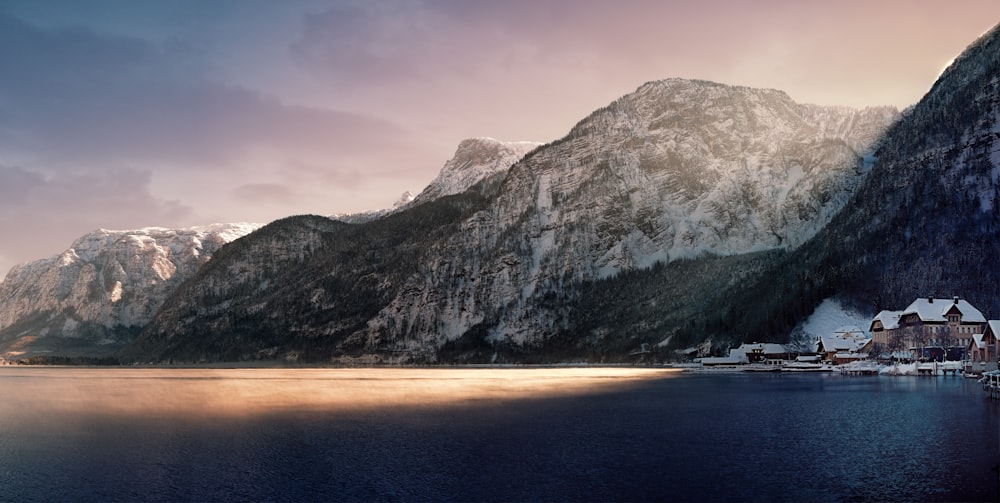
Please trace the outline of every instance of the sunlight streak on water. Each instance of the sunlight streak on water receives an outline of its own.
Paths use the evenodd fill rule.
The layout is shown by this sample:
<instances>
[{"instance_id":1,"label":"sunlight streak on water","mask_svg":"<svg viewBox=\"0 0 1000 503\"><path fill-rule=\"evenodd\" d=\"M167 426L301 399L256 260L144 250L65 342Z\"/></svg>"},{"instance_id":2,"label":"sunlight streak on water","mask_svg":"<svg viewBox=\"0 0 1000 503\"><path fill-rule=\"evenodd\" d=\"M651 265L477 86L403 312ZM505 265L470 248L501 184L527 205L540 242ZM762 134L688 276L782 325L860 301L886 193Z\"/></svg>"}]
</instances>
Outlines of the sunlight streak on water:
<instances>
[{"instance_id":1,"label":"sunlight streak on water","mask_svg":"<svg viewBox=\"0 0 1000 503\"><path fill-rule=\"evenodd\" d=\"M552 397L613 390L640 380L661 378L676 372L668 369L626 368L475 368L421 369L385 368L351 369L147 369L44 368L9 367L0 369L3 397L0 401L0 415L10 417L36 417L40 414L81 415L123 415L241 416L286 410L356 411L389 407L413 407L457 405L479 400L505 400Z\"/></svg>"},{"instance_id":2,"label":"sunlight streak on water","mask_svg":"<svg viewBox=\"0 0 1000 503\"><path fill-rule=\"evenodd\" d=\"M996 499L999 409L973 381L959 378L854 378L837 375L683 374L662 369L596 368L304 369L107 369L0 367L0 501L400 501L943 501Z\"/></svg>"}]
</instances>

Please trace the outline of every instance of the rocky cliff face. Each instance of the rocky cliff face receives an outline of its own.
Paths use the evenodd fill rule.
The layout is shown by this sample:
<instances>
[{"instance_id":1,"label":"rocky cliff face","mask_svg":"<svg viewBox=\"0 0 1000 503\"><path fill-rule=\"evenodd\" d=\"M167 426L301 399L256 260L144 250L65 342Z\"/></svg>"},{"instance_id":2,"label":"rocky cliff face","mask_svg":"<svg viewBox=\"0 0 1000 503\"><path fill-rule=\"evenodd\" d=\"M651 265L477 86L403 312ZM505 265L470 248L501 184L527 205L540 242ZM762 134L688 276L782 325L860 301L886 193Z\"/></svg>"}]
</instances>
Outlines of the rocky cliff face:
<instances>
[{"instance_id":1,"label":"rocky cliff face","mask_svg":"<svg viewBox=\"0 0 1000 503\"><path fill-rule=\"evenodd\" d=\"M114 346L127 340L150 321L169 294L182 282L193 275L221 246L250 232L259 226L253 224L222 224L184 229L151 228L129 231L97 230L77 239L69 249L57 256L14 267L0 286L0 344L7 348L16 347L15 351L25 351L49 338L50 342L62 338Z\"/></svg>"},{"instance_id":2,"label":"rocky cliff face","mask_svg":"<svg viewBox=\"0 0 1000 503\"><path fill-rule=\"evenodd\" d=\"M1000 315L1000 297L996 286L1000 281L1000 237L1000 28L996 27L972 44L939 78L925 97L892 126L880 141L872 169L844 209L809 242L790 253L765 274L766 281L749 283L731 293L725 303L743 308L729 311L722 302L708 308L704 325L691 328L694 333L712 324L721 332L746 340L787 333L795 322L803 319L825 298L833 296L867 314L904 305L921 296L963 297L993 319Z\"/></svg>"},{"instance_id":3,"label":"rocky cliff face","mask_svg":"<svg viewBox=\"0 0 1000 503\"><path fill-rule=\"evenodd\" d=\"M1000 280L1000 239L997 232L1000 228L1000 25L972 44L940 77L925 97L889 132L882 143L874 169L856 195L853 204L824 232L823 241L849 259L844 261L844 270L856 269L860 274L845 275L845 290L855 301L877 311L891 305L906 305L915 297L933 295L943 297L961 295L995 318L1000 315L1000 296L996 286Z\"/></svg>"},{"instance_id":4,"label":"rocky cliff face","mask_svg":"<svg viewBox=\"0 0 1000 503\"><path fill-rule=\"evenodd\" d=\"M505 173L508 169L532 150L543 144L534 142L503 142L489 138L472 138L461 141L454 155L444 166L437 177L415 198L415 202L424 202L445 196L463 192L482 180L499 173Z\"/></svg>"},{"instance_id":5,"label":"rocky cliff face","mask_svg":"<svg viewBox=\"0 0 1000 503\"><path fill-rule=\"evenodd\" d=\"M462 223L462 231L439 243L399 296L373 319L367 328L397 352L439 347L478 326L488 327L491 342L532 345L571 326L560 307L573 299L576 284L703 253L730 255L777 248L794 248L813 236L848 200L869 169L864 159L880 133L898 117L892 108L856 110L798 105L780 91L749 89L699 81L671 80L649 83L578 123L564 139L538 149L511 168L489 207Z\"/></svg>"},{"instance_id":6,"label":"rocky cliff face","mask_svg":"<svg viewBox=\"0 0 1000 503\"><path fill-rule=\"evenodd\" d=\"M360 277L356 267L333 267L327 258L336 248L326 244L311 258L295 266L328 286L283 292L281 299L247 284L225 285L219 278L193 283L170 302L143 336L148 349L167 338L194 340L204 327L198 313L226 298L226 306L263 324L252 306L265 306L271 320L285 320L286 326L268 321L269 332L321 334L333 355L404 355L433 362L443 345L472 336L475 343L532 347L573 328L568 306L579 304L581 285L659 263L703 254L730 255L773 249L793 249L815 234L845 203L868 172L867 154L877 137L898 115L891 107L857 110L798 105L782 92L676 79L649 83L581 121L562 140L534 149L507 170L468 168L498 165L493 158L503 147L480 139L465 143L435 182L405 210L327 239L352 249L369 250L379 234L393 228L395 243L373 256L381 271ZM349 327L331 314L344 305L330 289L369 282L379 284L378 301L366 304L363 325L358 310ZM230 340L231 355L241 358L233 321L222 321L208 332ZM282 267L261 265L234 250L225 260L248 267ZM476 181L463 195L431 198ZM278 345L303 347L304 342L283 338ZM727 264L717 267L741 278L743 273ZM436 223L425 219L442 212L451 216ZM263 231L247 239L267 238ZM221 260L215 267L234 267Z\"/></svg>"},{"instance_id":7,"label":"rocky cliff face","mask_svg":"<svg viewBox=\"0 0 1000 503\"><path fill-rule=\"evenodd\" d=\"M416 196L407 190L390 208L353 214L338 214L330 217L347 223L358 224L365 223L395 213L413 204L422 204L449 195L462 193L478 183L490 177L503 174L526 154L542 144L534 142L504 142L485 137L467 139L460 142L453 157L445 163L438 176Z\"/></svg>"}]
</instances>

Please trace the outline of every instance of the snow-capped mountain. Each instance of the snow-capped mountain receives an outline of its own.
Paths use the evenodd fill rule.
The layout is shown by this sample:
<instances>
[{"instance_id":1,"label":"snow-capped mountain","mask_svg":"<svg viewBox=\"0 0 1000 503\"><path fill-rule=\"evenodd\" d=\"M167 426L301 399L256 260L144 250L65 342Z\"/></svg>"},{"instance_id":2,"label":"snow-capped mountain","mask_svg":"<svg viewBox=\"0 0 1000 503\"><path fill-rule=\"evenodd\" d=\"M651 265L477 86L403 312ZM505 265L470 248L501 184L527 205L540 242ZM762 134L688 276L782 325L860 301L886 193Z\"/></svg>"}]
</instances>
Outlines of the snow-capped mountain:
<instances>
[{"instance_id":1,"label":"snow-capped mountain","mask_svg":"<svg viewBox=\"0 0 1000 503\"><path fill-rule=\"evenodd\" d=\"M416 197L416 201L423 202L449 195L461 193L488 177L499 173L503 173L532 150L542 145L541 143L523 141L511 142L503 142L491 138L482 137L463 140L459 145L454 155L444 166L437 177Z\"/></svg>"},{"instance_id":2,"label":"snow-capped mountain","mask_svg":"<svg viewBox=\"0 0 1000 503\"><path fill-rule=\"evenodd\" d=\"M494 166L499 144L481 139L464 142L442 173L415 201L430 199L349 232L333 229L320 241L338 244L306 258L283 257L268 266L248 248L245 255L235 249L174 297L143 335L142 347L164 356L164 338L185 342L187 354L206 351L193 334L208 331L232 342L241 318L262 331L261 337L286 350L323 339L327 355L361 354L408 355L433 361L442 346L474 335L475 341L524 347L543 344L547 338L572 328L565 311L586 283L647 266L702 254L731 255L770 249L793 249L814 235L845 203L867 173L866 157L877 137L899 116L893 108L846 109L797 104L782 92L729 86L708 82L675 79L648 83L581 121L561 140L533 149L507 170L482 170L478 166ZM310 279L293 291L267 292L251 285L276 281L261 272L245 282L224 284L225 270L246 267L279 270L292 266ZM362 310L351 310L350 323L329 313L345 309L340 288L374 287ZM295 220L282 223L281 233L316 233L314 225ZM240 313L235 320L220 316L198 319L198 312L217 312L216 305ZM468 192L447 196L452 187L470 186L468 180L490 181ZM264 350L253 342L233 343L234 356L247 357L238 348ZM356 251L335 265L329 257L342 247ZM268 227L242 242L272 240ZM391 228L391 246L374 245ZM367 262L354 262L362 250L372 250ZM289 282L288 272L280 272L281 283Z\"/></svg>"},{"instance_id":3,"label":"snow-capped mountain","mask_svg":"<svg viewBox=\"0 0 1000 503\"><path fill-rule=\"evenodd\" d=\"M482 137L466 139L460 142L453 157L445 163L439 174L425 189L415 196L409 191L404 192L391 208L351 214L338 214L330 217L336 220L357 224L371 221L399 211L412 203L419 204L450 195L461 193L490 176L504 173L527 153L542 144L528 141L504 142L489 138Z\"/></svg>"},{"instance_id":4,"label":"snow-capped mountain","mask_svg":"<svg viewBox=\"0 0 1000 503\"><path fill-rule=\"evenodd\" d=\"M409 191L406 191L400 195L390 208L385 208L354 213L339 213L328 216L330 219L352 224L361 224L384 217L397 211L406 206L414 200L413 194Z\"/></svg>"},{"instance_id":5,"label":"snow-capped mountain","mask_svg":"<svg viewBox=\"0 0 1000 503\"><path fill-rule=\"evenodd\" d=\"M178 229L152 228L123 231L97 230L80 237L64 252L56 256L17 266L10 270L0 288L0 343L9 350L13 347L20 350L58 338L86 339L107 344L123 342L147 324L174 288L195 273L221 246L255 230L260 225L240 223Z\"/></svg>"},{"instance_id":6,"label":"snow-capped mountain","mask_svg":"<svg viewBox=\"0 0 1000 503\"><path fill-rule=\"evenodd\" d=\"M512 167L490 206L462 224L462 231L439 243L396 298L371 321L368 331L391 334L398 344L392 350L417 351L459 338L475 326L489 326L490 340L518 345L534 344L570 325L559 309L540 306L566 304L576 284L703 253L730 255L768 249L796 247L815 234L846 203L866 173L864 158L878 135L898 117L894 108L856 110L798 105L782 92L729 86L708 82L674 79L646 84L577 124L565 138L536 150Z\"/></svg>"}]
</instances>

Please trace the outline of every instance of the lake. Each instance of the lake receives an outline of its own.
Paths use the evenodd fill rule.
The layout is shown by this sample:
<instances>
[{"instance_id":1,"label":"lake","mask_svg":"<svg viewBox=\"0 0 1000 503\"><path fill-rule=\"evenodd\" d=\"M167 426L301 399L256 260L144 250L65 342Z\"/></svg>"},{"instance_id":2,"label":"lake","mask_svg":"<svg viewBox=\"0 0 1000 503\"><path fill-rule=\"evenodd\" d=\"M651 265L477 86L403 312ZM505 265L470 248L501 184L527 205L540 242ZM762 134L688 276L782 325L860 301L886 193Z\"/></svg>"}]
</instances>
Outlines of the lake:
<instances>
[{"instance_id":1,"label":"lake","mask_svg":"<svg viewBox=\"0 0 1000 503\"><path fill-rule=\"evenodd\" d=\"M975 381L958 377L846 377L835 374L680 373L657 369L607 368L403 369L123 369L0 367L0 501L224 501L403 501L646 500L695 501L920 501L997 500L998 478L992 467L1000 461L1000 405L990 400Z\"/></svg>"}]
</instances>

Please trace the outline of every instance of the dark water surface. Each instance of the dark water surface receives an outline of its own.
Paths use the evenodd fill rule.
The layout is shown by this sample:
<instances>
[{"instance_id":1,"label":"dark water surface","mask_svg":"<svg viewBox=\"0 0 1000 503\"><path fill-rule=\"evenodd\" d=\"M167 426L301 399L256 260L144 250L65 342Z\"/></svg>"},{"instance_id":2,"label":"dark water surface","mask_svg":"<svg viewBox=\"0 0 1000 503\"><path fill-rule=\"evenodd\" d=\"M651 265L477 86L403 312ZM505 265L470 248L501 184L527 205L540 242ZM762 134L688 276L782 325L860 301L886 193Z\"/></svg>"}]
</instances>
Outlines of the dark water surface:
<instances>
[{"instance_id":1,"label":"dark water surface","mask_svg":"<svg viewBox=\"0 0 1000 503\"><path fill-rule=\"evenodd\" d=\"M955 377L846 377L828 374L679 374L645 369L257 370L158 370L35 368L0 368L0 501L216 501L526 500L813 501L918 501L997 500L997 473L990 470L1000 459L1000 405L989 400L974 381Z\"/></svg>"}]
</instances>

